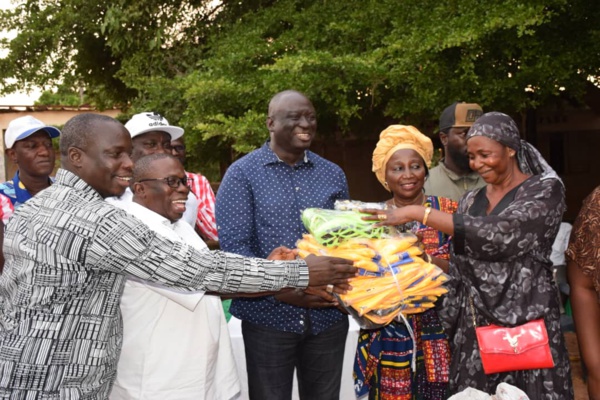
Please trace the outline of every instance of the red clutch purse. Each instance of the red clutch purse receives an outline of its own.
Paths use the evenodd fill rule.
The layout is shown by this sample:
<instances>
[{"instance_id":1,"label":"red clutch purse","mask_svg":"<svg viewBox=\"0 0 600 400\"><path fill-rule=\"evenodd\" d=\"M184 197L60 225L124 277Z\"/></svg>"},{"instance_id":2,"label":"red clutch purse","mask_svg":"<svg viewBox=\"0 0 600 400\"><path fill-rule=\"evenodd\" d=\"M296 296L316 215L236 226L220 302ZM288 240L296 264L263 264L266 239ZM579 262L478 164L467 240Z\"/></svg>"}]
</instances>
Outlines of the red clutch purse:
<instances>
[{"instance_id":1,"label":"red clutch purse","mask_svg":"<svg viewBox=\"0 0 600 400\"><path fill-rule=\"evenodd\" d=\"M474 308L472 298L470 298L473 322L476 332L483 367L485 374L492 374L502 372L521 370L551 368L555 365L551 354L546 327L543 319L534 320L522 325L510 328L492 325L477 327Z\"/></svg>"},{"instance_id":2,"label":"red clutch purse","mask_svg":"<svg viewBox=\"0 0 600 400\"><path fill-rule=\"evenodd\" d=\"M543 319L538 319L516 327L511 328L492 325L475 328L483 366L485 374L491 374L509 371L533 369L553 368L554 364L550 349L546 327Z\"/></svg>"}]
</instances>

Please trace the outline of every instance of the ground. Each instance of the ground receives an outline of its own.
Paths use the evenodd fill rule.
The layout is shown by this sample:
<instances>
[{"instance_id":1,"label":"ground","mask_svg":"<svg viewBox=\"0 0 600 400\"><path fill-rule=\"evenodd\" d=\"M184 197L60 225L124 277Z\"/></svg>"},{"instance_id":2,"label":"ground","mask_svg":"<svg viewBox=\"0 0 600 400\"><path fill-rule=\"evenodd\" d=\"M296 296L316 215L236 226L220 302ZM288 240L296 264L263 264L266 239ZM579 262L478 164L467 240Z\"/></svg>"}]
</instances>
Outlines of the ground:
<instances>
[{"instance_id":1,"label":"ground","mask_svg":"<svg viewBox=\"0 0 600 400\"><path fill-rule=\"evenodd\" d=\"M575 400L586 400L589 398L587 390L587 386L583 379L582 366L579 351L576 335L574 332L566 332L565 334L566 342L570 357L572 370L572 374L575 396Z\"/></svg>"}]
</instances>

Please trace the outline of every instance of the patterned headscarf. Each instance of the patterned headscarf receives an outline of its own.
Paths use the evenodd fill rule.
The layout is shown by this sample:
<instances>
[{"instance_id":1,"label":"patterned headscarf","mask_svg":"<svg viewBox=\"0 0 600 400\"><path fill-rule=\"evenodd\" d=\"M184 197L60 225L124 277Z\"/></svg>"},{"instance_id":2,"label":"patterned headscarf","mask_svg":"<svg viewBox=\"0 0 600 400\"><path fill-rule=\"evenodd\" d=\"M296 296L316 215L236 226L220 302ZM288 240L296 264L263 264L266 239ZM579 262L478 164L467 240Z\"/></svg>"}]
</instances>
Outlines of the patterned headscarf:
<instances>
[{"instance_id":1,"label":"patterned headscarf","mask_svg":"<svg viewBox=\"0 0 600 400\"><path fill-rule=\"evenodd\" d=\"M411 149L417 152L423 159L427 167L430 167L433 154L433 145L431 139L426 136L413 126L397 125L392 125L381 132L379 140L373 153L373 164L372 169L380 183L389 191L390 190L385 183L385 174L387 162L396 151L402 149Z\"/></svg>"},{"instance_id":2,"label":"patterned headscarf","mask_svg":"<svg viewBox=\"0 0 600 400\"><path fill-rule=\"evenodd\" d=\"M545 160L536 148L526 141L520 138L518 127L513 119L509 116L503 113L497 112L489 112L480 116L469 130L466 136L466 141L475 136L484 136L496 141L516 151L517 161L520 171L526 174L537 175L541 174L543 179L548 178L560 179L556 173Z\"/></svg>"}]
</instances>

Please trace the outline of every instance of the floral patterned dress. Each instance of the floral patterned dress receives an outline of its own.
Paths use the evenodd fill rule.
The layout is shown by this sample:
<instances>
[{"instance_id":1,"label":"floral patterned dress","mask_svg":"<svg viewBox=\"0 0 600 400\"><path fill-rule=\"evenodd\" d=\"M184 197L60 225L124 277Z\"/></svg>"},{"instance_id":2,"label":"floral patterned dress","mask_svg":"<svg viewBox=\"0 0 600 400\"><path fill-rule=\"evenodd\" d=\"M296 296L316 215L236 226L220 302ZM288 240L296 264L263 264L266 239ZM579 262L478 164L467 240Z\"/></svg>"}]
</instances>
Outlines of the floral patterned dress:
<instances>
[{"instance_id":1,"label":"floral patterned dress","mask_svg":"<svg viewBox=\"0 0 600 400\"><path fill-rule=\"evenodd\" d=\"M417 345L416 373L412 373L411 366L413 354L413 341L404 323L394 321L382 328L371 330L361 330L355 360L354 372L356 396L360 397L368 393L370 400L442 400L447 398L450 357L450 350L447 337L435 309L431 309L422 313L406 316L416 337ZM404 229L415 230L421 234L425 251L432 256L449 259L449 236L417 222L417 227L405 226ZM428 195L423 205L452 214L457 208L457 203L449 199Z\"/></svg>"},{"instance_id":2,"label":"floral patterned dress","mask_svg":"<svg viewBox=\"0 0 600 400\"><path fill-rule=\"evenodd\" d=\"M585 200L576 220L571 234L570 241L566 254L568 259L574 261L584 274L590 278L598 295L598 300L600 304L600 187L597 187Z\"/></svg>"},{"instance_id":3,"label":"floral patterned dress","mask_svg":"<svg viewBox=\"0 0 600 400\"><path fill-rule=\"evenodd\" d=\"M472 387L492 394L499 383L506 382L522 389L533 400L567 400L573 398L569 361L560 324L558 298L552 277L550 257L552 244L557 233L565 207L563 183L556 179L545 179L536 174L507 194L490 214L486 214L487 202L485 187L468 193L461 199L457 213L453 215L455 227L451 253L449 292L443 299L443 306L439 313L450 339L452 356L450 371L450 393ZM504 326L516 326L541 317L545 322L555 367L550 369L526 370L487 375L483 371L469 304L469 296L473 299L478 326L483 326L492 323Z\"/></svg>"}]
</instances>

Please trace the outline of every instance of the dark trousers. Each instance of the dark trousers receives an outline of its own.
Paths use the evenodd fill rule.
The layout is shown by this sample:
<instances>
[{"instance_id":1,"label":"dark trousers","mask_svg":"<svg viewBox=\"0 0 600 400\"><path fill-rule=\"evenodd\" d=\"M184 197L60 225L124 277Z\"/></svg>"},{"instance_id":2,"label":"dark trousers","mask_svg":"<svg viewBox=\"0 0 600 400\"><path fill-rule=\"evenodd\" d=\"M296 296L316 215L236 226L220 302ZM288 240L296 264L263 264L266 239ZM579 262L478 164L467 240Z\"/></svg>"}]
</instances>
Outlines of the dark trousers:
<instances>
[{"instance_id":1,"label":"dark trousers","mask_svg":"<svg viewBox=\"0 0 600 400\"><path fill-rule=\"evenodd\" d=\"M346 338L349 327L348 320L346 318L317 336L309 333L299 334L280 331L242 321L242 332L244 341L248 376L249 396L251 400L282 400L291 399L292 394L294 369L297 369L299 395L302 400L338 400L339 396Z\"/></svg>"}]
</instances>

